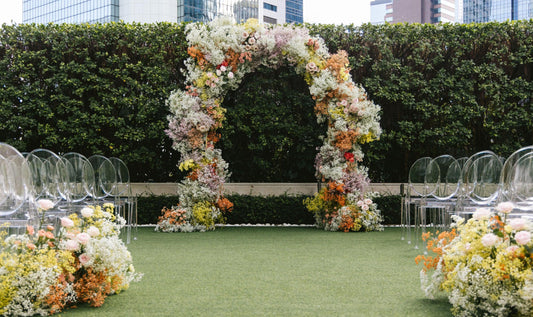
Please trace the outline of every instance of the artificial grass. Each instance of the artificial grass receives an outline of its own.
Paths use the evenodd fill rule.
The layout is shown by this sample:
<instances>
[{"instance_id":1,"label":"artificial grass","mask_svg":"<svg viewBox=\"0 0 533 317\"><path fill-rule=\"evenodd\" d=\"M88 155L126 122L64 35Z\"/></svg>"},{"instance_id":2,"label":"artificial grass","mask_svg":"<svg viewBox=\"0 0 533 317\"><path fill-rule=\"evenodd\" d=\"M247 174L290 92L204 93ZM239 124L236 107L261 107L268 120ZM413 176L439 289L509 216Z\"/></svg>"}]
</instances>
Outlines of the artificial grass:
<instances>
[{"instance_id":1,"label":"artificial grass","mask_svg":"<svg viewBox=\"0 0 533 317\"><path fill-rule=\"evenodd\" d=\"M425 316L450 316L450 306L445 297L434 301L425 299L419 285L419 266L415 265L414 259L418 252L400 240L400 228L386 228L384 232L356 233L326 232L314 228L288 227L223 227L211 232L201 233L157 233L151 228L140 228L137 240L128 245L133 257L136 269L144 273L142 281L131 285L130 289L119 295L108 297L104 305L99 308L84 306L63 312L62 316Z\"/></svg>"}]
</instances>

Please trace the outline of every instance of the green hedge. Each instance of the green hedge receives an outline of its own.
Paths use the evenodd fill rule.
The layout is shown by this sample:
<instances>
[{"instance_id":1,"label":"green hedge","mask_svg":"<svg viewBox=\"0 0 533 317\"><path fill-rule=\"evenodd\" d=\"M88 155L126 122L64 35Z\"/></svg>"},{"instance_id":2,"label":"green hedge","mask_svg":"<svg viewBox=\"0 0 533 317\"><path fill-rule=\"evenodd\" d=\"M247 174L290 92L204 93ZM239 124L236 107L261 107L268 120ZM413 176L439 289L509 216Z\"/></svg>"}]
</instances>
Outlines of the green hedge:
<instances>
[{"instance_id":1,"label":"green hedge","mask_svg":"<svg viewBox=\"0 0 533 317\"><path fill-rule=\"evenodd\" d=\"M401 182L406 180L408 170L413 161L422 156L435 156L446 153L459 157L470 155L480 150L490 149L505 157L521 146L533 144L533 49L533 21L514 21L506 23L422 25L418 24L368 25L359 26L306 25L313 34L321 36L331 52L347 50L354 81L364 86L370 98L382 107L382 126L384 130L381 140L364 146L366 158L363 164L370 168L370 175L374 182ZM0 141L8 142L22 151L43 147L61 153L76 151L86 155L100 154L122 158L130 168L133 181L175 181L181 178L176 166L178 158L164 132L168 112L165 101L172 90L184 86L184 76L180 71L187 56L183 24L138 24L111 23L90 25L2 25L0 38ZM234 174L232 181L308 181L313 179L314 149L324 129L314 123L308 88L290 69L272 70L263 69L249 76L238 91L229 93L224 104L229 110L221 146Z\"/></svg>"},{"instance_id":2,"label":"green hedge","mask_svg":"<svg viewBox=\"0 0 533 317\"><path fill-rule=\"evenodd\" d=\"M303 200L310 196L300 195L262 196L240 195L230 195L226 197L234 203L234 210L228 214L226 223L231 224L314 224L314 218L311 212L307 211L303 204ZM153 224L157 223L163 207L169 208L179 202L178 196L156 195L138 197L138 224ZM377 197L373 200L378 204L384 218L384 225L395 225L400 224L400 196L396 195L385 196Z\"/></svg>"}]
</instances>

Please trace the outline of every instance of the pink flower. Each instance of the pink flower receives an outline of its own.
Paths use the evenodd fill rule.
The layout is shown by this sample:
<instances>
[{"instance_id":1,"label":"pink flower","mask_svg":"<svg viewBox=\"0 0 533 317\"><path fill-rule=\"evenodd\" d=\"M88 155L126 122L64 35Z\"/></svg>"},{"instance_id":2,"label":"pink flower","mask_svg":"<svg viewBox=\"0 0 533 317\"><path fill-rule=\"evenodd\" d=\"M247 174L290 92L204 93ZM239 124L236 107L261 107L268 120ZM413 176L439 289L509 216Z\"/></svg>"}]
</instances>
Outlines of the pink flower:
<instances>
[{"instance_id":1,"label":"pink flower","mask_svg":"<svg viewBox=\"0 0 533 317\"><path fill-rule=\"evenodd\" d=\"M72 240L70 239L65 242L65 249L68 251L77 251L79 248L79 244L76 240Z\"/></svg>"},{"instance_id":2,"label":"pink flower","mask_svg":"<svg viewBox=\"0 0 533 317\"><path fill-rule=\"evenodd\" d=\"M367 198L368 199L364 199L364 203L368 205L372 204L372 200Z\"/></svg>"},{"instance_id":3,"label":"pink flower","mask_svg":"<svg viewBox=\"0 0 533 317\"><path fill-rule=\"evenodd\" d=\"M94 210L92 208L88 207L83 207L85 208L81 209L81 215L86 218L88 218L92 216L94 212Z\"/></svg>"},{"instance_id":4,"label":"pink flower","mask_svg":"<svg viewBox=\"0 0 533 317\"><path fill-rule=\"evenodd\" d=\"M487 219L489 218L491 214L490 209L486 208L479 208L474 212L473 217L474 219L478 220Z\"/></svg>"},{"instance_id":5,"label":"pink flower","mask_svg":"<svg viewBox=\"0 0 533 317\"><path fill-rule=\"evenodd\" d=\"M357 113L360 109L358 108L356 103L351 103L353 104L350 104L348 108L346 108L350 111L349 112L353 113Z\"/></svg>"},{"instance_id":6,"label":"pink flower","mask_svg":"<svg viewBox=\"0 0 533 317\"><path fill-rule=\"evenodd\" d=\"M517 231L522 230L524 230L528 228L528 224L526 220L522 218L514 218L509 221L509 224L513 230Z\"/></svg>"},{"instance_id":7,"label":"pink flower","mask_svg":"<svg viewBox=\"0 0 533 317\"><path fill-rule=\"evenodd\" d=\"M46 231L44 236L49 239L54 239L54 235L53 232L50 231Z\"/></svg>"},{"instance_id":8,"label":"pink flower","mask_svg":"<svg viewBox=\"0 0 533 317\"><path fill-rule=\"evenodd\" d=\"M313 62L309 62L306 66L306 70L310 73L313 73L318 71L318 69L317 65Z\"/></svg>"},{"instance_id":9,"label":"pink flower","mask_svg":"<svg viewBox=\"0 0 533 317\"><path fill-rule=\"evenodd\" d=\"M50 200L46 199L41 199L37 201L37 204L40 209L45 211L50 209L54 207L54 203Z\"/></svg>"},{"instance_id":10,"label":"pink flower","mask_svg":"<svg viewBox=\"0 0 533 317\"><path fill-rule=\"evenodd\" d=\"M27 231L28 235L34 235L35 231L33 226L27 226Z\"/></svg>"},{"instance_id":11,"label":"pink flower","mask_svg":"<svg viewBox=\"0 0 533 317\"><path fill-rule=\"evenodd\" d=\"M365 204L364 203L361 207L362 210L365 211L369 210L369 206Z\"/></svg>"},{"instance_id":12,"label":"pink flower","mask_svg":"<svg viewBox=\"0 0 533 317\"><path fill-rule=\"evenodd\" d=\"M220 67L220 69L223 73L224 72L227 70L226 65L225 67L224 65Z\"/></svg>"},{"instance_id":13,"label":"pink flower","mask_svg":"<svg viewBox=\"0 0 533 317\"><path fill-rule=\"evenodd\" d=\"M88 263L91 259L89 255L85 253L84 253L79 256L79 258L80 264L84 266Z\"/></svg>"},{"instance_id":14,"label":"pink flower","mask_svg":"<svg viewBox=\"0 0 533 317\"><path fill-rule=\"evenodd\" d=\"M90 239L91 238L89 234L85 233L81 233L76 236L76 239L80 244L85 245L87 244Z\"/></svg>"},{"instance_id":15,"label":"pink flower","mask_svg":"<svg viewBox=\"0 0 533 317\"><path fill-rule=\"evenodd\" d=\"M61 219L60 217L61 223L61 225L66 228L69 228L74 226L74 223L70 218L66 217L62 217Z\"/></svg>"},{"instance_id":16,"label":"pink flower","mask_svg":"<svg viewBox=\"0 0 533 317\"><path fill-rule=\"evenodd\" d=\"M516 233L515 238L516 242L520 245L524 245L528 244L531 240L531 233L528 231L521 231Z\"/></svg>"},{"instance_id":17,"label":"pink flower","mask_svg":"<svg viewBox=\"0 0 533 317\"><path fill-rule=\"evenodd\" d=\"M27 248L31 250L34 250L36 247L36 245L32 243L29 243L29 241L26 245Z\"/></svg>"},{"instance_id":18,"label":"pink flower","mask_svg":"<svg viewBox=\"0 0 533 317\"><path fill-rule=\"evenodd\" d=\"M38 236L40 237L44 237L46 236L46 232L42 229L38 230Z\"/></svg>"},{"instance_id":19,"label":"pink flower","mask_svg":"<svg viewBox=\"0 0 533 317\"><path fill-rule=\"evenodd\" d=\"M506 248L507 253L511 254L515 254L519 249L519 247L515 245L513 245Z\"/></svg>"},{"instance_id":20,"label":"pink flower","mask_svg":"<svg viewBox=\"0 0 533 317\"><path fill-rule=\"evenodd\" d=\"M87 231L87 232L91 237L95 237L99 235L100 233L100 232L98 228L94 226L90 226Z\"/></svg>"},{"instance_id":21,"label":"pink flower","mask_svg":"<svg viewBox=\"0 0 533 317\"><path fill-rule=\"evenodd\" d=\"M75 239L76 235L75 233L71 232L67 232L65 236L67 237L65 238L71 239Z\"/></svg>"},{"instance_id":22,"label":"pink flower","mask_svg":"<svg viewBox=\"0 0 533 317\"><path fill-rule=\"evenodd\" d=\"M54 230L54 226L50 225L47 225L47 230L49 231L53 231Z\"/></svg>"},{"instance_id":23,"label":"pink flower","mask_svg":"<svg viewBox=\"0 0 533 317\"><path fill-rule=\"evenodd\" d=\"M360 206L364 205L364 202L361 200L360 199L357 203L357 206L362 207Z\"/></svg>"},{"instance_id":24,"label":"pink flower","mask_svg":"<svg viewBox=\"0 0 533 317\"><path fill-rule=\"evenodd\" d=\"M234 73L233 72L229 72L227 76L228 76L229 79L233 79L234 77Z\"/></svg>"},{"instance_id":25,"label":"pink flower","mask_svg":"<svg viewBox=\"0 0 533 317\"><path fill-rule=\"evenodd\" d=\"M489 234L485 234L481 239L482 244L486 247L491 247L495 245L500 239L499 237L492 233L487 233Z\"/></svg>"},{"instance_id":26,"label":"pink flower","mask_svg":"<svg viewBox=\"0 0 533 317\"><path fill-rule=\"evenodd\" d=\"M512 202L501 202L503 203L499 203L496 207L496 210L499 212L506 214L510 213L514 208L514 206Z\"/></svg>"}]
</instances>

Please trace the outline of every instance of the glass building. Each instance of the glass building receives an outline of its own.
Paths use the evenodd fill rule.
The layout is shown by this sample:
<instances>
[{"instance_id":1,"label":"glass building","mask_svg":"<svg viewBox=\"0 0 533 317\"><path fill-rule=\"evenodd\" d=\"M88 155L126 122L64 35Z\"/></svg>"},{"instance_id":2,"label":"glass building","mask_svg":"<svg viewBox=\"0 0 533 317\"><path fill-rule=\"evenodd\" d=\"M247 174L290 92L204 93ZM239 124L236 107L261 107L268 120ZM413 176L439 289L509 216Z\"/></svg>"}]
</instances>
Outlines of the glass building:
<instances>
[{"instance_id":1,"label":"glass building","mask_svg":"<svg viewBox=\"0 0 533 317\"><path fill-rule=\"evenodd\" d=\"M303 0L286 0L286 13L285 22L288 23L303 23Z\"/></svg>"},{"instance_id":2,"label":"glass building","mask_svg":"<svg viewBox=\"0 0 533 317\"><path fill-rule=\"evenodd\" d=\"M28 0L23 0L23 23L47 23L51 22L58 23L81 23L86 22L90 23L103 22L119 21L119 0Z\"/></svg>"},{"instance_id":3,"label":"glass building","mask_svg":"<svg viewBox=\"0 0 533 317\"><path fill-rule=\"evenodd\" d=\"M231 16L238 22L245 21L250 18L255 18L267 23L281 23L290 22L303 23L303 0L156 0L23 0L23 23L90 23L118 21L148 23L164 21L173 22L208 22L219 16Z\"/></svg>"},{"instance_id":4,"label":"glass building","mask_svg":"<svg viewBox=\"0 0 533 317\"><path fill-rule=\"evenodd\" d=\"M533 18L533 0L464 0L463 9L463 23L496 21L501 22L509 20L520 20Z\"/></svg>"}]
</instances>

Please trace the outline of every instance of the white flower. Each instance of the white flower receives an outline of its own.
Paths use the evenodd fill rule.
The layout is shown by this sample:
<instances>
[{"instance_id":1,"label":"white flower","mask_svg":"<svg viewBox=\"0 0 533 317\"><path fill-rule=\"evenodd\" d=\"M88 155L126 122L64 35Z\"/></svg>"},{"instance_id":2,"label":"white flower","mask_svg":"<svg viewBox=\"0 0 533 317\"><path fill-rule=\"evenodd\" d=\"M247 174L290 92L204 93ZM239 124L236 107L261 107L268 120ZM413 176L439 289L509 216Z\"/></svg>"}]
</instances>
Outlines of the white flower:
<instances>
[{"instance_id":1,"label":"white flower","mask_svg":"<svg viewBox=\"0 0 533 317\"><path fill-rule=\"evenodd\" d=\"M474 219L478 220L487 219L489 218L491 214L490 209L486 208L479 208L474 212L473 217Z\"/></svg>"},{"instance_id":2,"label":"white flower","mask_svg":"<svg viewBox=\"0 0 533 317\"><path fill-rule=\"evenodd\" d=\"M234 77L234 73L233 72L229 72L227 76L228 76L229 79L233 79Z\"/></svg>"},{"instance_id":3,"label":"white flower","mask_svg":"<svg viewBox=\"0 0 533 317\"><path fill-rule=\"evenodd\" d=\"M40 209L45 211L50 209L54 207L54 203L51 200L47 199L41 199L37 201L37 204Z\"/></svg>"},{"instance_id":4,"label":"white flower","mask_svg":"<svg viewBox=\"0 0 533 317\"><path fill-rule=\"evenodd\" d=\"M222 72L220 69L217 69L216 72L217 76L221 76Z\"/></svg>"},{"instance_id":5,"label":"white flower","mask_svg":"<svg viewBox=\"0 0 533 317\"><path fill-rule=\"evenodd\" d=\"M514 218L509 221L509 224L513 230L517 231L522 230L524 230L528 228L528 223L525 219L521 218Z\"/></svg>"},{"instance_id":6,"label":"white flower","mask_svg":"<svg viewBox=\"0 0 533 317\"><path fill-rule=\"evenodd\" d=\"M492 233L487 233L489 234L485 234L481 239L481 243L486 247L491 247L495 245L500 239L499 237Z\"/></svg>"},{"instance_id":7,"label":"white flower","mask_svg":"<svg viewBox=\"0 0 533 317\"><path fill-rule=\"evenodd\" d=\"M66 241L64 246L67 251L77 251L79 249L79 245L78 241L70 239Z\"/></svg>"},{"instance_id":8,"label":"white flower","mask_svg":"<svg viewBox=\"0 0 533 317\"><path fill-rule=\"evenodd\" d=\"M86 218L88 218L92 216L94 212L94 210L92 208L88 207L83 207L85 208L81 209L81 215Z\"/></svg>"},{"instance_id":9,"label":"white flower","mask_svg":"<svg viewBox=\"0 0 533 317\"><path fill-rule=\"evenodd\" d=\"M364 203L361 207L362 210L364 211L368 211L369 210L369 206L365 204Z\"/></svg>"},{"instance_id":10,"label":"white flower","mask_svg":"<svg viewBox=\"0 0 533 317\"><path fill-rule=\"evenodd\" d=\"M70 227L74 226L74 223L70 218L66 217L62 217L61 219L60 217L61 225L66 228L70 228Z\"/></svg>"},{"instance_id":11,"label":"white flower","mask_svg":"<svg viewBox=\"0 0 533 317\"><path fill-rule=\"evenodd\" d=\"M228 69L224 66L221 66L220 68L221 72L224 72Z\"/></svg>"},{"instance_id":12,"label":"white flower","mask_svg":"<svg viewBox=\"0 0 533 317\"><path fill-rule=\"evenodd\" d=\"M99 235L100 234L100 230L96 227L95 226L91 226L87 229L87 233L92 237L95 237Z\"/></svg>"},{"instance_id":13,"label":"white flower","mask_svg":"<svg viewBox=\"0 0 533 317\"><path fill-rule=\"evenodd\" d=\"M531 233L527 231L521 231L516 233L515 238L516 242L521 245L525 245L529 243L531 240Z\"/></svg>"},{"instance_id":14,"label":"white flower","mask_svg":"<svg viewBox=\"0 0 533 317\"><path fill-rule=\"evenodd\" d=\"M85 232L79 234L76 236L76 240L81 244L85 246L90 239L92 237L87 233L83 233Z\"/></svg>"},{"instance_id":15,"label":"white flower","mask_svg":"<svg viewBox=\"0 0 533 317\"><path fill-rule=\"evenodd\" d=\"M510 213L514 208L514 204L511 202L501 202L503 203L499 203L496 207L496 210L499 212L506 214Z\"/></svg>"},{"instance_id":16,"label":"white flower","mask_svg":"<svg viewBox=\"0 0 533 317\"><path fill-rule=\"evenodd\" d=\"M368 205L372 204L372 200L367 198L365 199L364 200L364 204Z\"/></svg>"},{"instance_id":17,"label":"white flower","mask_svg":"<svg viewBox=\"0 0 533 317\"><path fill-rule=\"evenodd\" d=\"M89 263L91 259L89 255L85 253L84 253L79 256L79 258L80 264L84 266Z\"/></svg>"}]
</instances>

